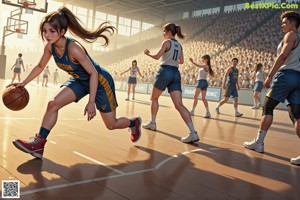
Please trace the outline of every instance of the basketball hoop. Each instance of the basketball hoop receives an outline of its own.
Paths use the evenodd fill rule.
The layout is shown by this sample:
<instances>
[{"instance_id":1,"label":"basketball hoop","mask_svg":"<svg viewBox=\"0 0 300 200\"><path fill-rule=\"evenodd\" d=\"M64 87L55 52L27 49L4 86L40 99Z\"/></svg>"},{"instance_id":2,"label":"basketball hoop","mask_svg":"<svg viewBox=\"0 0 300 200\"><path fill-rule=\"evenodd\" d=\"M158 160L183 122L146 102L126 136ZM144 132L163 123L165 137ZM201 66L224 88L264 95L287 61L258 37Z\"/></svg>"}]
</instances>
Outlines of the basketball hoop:
<instances>
[{"instance_id":1,"label":"basketball hoop","mask_svg":"<svg viewBox=\"0 0 300 200\"><path fill-rule=\"evenodd\" d=\"M15 31L16 32L18 33L18 39L22 39L23 38L23 34L24 30L20 28L16 28Z\"/></svg>"},{"instance_id":2,"label":"basketball hoop","mask_svg":"<svg viewBox=\"0 0 300 200\"><path fill-rule=\"evenodd\" d=\"M25 1L23 4L23 5L25 9L25 13L28 14L33 14L33 10L32 9L36 7L36 3L35 2Z\"/></svg>"}]
</instances>

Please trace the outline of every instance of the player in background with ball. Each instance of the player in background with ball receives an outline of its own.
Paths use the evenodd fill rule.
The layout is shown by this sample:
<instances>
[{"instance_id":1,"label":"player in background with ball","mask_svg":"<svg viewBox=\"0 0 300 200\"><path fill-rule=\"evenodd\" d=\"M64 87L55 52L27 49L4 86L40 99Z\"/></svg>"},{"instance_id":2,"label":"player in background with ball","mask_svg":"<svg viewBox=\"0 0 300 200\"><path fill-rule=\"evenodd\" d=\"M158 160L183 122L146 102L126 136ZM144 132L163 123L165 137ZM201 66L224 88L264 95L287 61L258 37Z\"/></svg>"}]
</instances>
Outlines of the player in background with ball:
<instances>
[{"instance_id":1,"label":"player in background with ball","mask_svg":"<svg viewBox=\"0 0 300 200\"><path fill-rule=\"evenodd\" d=\"M26 141L19 139L15 140L13 143L17 148L38 158L42 158L47 137L57 121L58 113L59 109L73 102L76 102L85 96L89 94L89 99L84 111L88 121L92 120L96 114L96 107L100 112L103 122L109 130L118 129L122 129L130 127L131 131L131 139L133 143L139 140L141 133L140 129L141 125L141 118L137 117L130 119L124 117L116 118L116 109L118 105L116 99L114 82L110 74L103 68L93 61L85 49L80 43L73 39L65 36L68 29L73 34L87 42L92 42L101 36L105 41L105 47L109 42L109 38L102 33L106 32L113 34L115 30L114 26L109 26L107 22L103 23L94 31L88 31L81 25L81 21L66 7L62 7L57 11L51 12L44 17L40 25L40 33L42 37L47 43L44 48L43 54L38 64L30 73L23 82L14 85L18 87L23 87L39 75L43 71L52 55L57 65L57 66L68 73L72 76L60 89L57 93L48 103L46 112L43 117L42 123L39 131L31 141Z\"/></svg>"}]
</instances>

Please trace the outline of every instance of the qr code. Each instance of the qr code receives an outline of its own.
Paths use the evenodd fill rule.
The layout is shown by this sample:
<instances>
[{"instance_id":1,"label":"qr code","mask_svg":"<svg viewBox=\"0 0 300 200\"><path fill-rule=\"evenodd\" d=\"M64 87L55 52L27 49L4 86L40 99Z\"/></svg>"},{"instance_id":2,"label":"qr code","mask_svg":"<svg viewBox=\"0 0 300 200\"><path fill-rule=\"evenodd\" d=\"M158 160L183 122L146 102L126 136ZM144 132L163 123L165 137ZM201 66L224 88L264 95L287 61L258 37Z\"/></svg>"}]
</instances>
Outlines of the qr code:
<instances>
[{"instance_id":1,"label":"qr code","mask_svg":"<svg viewBox=\"0 0 300 200\"><path fill-rule=\"evenodd\" d=\"M6 180L2 181L2 198L20 198L20 181L16 180Z\"/></svg>"}]
</instances>

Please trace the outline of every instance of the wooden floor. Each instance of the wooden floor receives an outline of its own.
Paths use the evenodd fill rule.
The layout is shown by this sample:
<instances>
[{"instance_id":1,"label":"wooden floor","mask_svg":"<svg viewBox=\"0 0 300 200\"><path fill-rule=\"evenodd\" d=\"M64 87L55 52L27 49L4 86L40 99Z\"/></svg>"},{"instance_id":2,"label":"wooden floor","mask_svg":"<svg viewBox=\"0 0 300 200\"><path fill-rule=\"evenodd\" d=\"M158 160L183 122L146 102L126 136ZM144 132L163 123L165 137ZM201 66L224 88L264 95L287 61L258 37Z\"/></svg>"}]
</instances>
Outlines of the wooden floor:
<instances>
[{"instance_id":1,"label":"wooden floor","mask_svg":"<svg viewBox=\"0 0 300 200\"><path fill-rule=\"evenodd\" d=\"M43 87L34 82L26 87L30 94L30 102L24 110L16 112L10 111L1 104L0 109L0 180L19 180L21 185L21 199L36 199L41 200L56 199L84 199L88 200L101 199L108 200L121 199L141 200L148 199L159 200L172 199L176 200L199 199L252 199L256 200L263 199L300 199L300 167L289 163L290 157L296 157L300 155L300 142L294 131L286 111L275 111L274 122L265 140L265 153L261 154L245 149L242 145L244 141L252 139L256 134L262 110L253 110L248 106L239 106L239 111L245 114L242 118L233 117L233 104L225 104L221 109L221 113L227 113L218 115L213 112L216 102L209 102L212 115L211 119L203 119L204 111L203 103L199 102L193 121L200 137L200 142L193 144L184 144L180 142L180 138L188 133L188 129L173 105L169 97L160 97L160 108L157 119L157 132L142 129L142 138L136 143L130 142L130 133L127 129L110 131L106 129L99 114L89 123L82 114L88 98L63 108L60 112L58 121L48 138L43 159L34 159L31 155L23 153L13 146L12 141L16 138L26 139L37 133L48 101L57 91L58 86ZM117 116L141 116L144 122L148 122L150 117L149 95L137 94L135 101L125 101L126 95L123 91L117 93L119 106L117 110ZM1 93L9 81L0 80L0 89ZM184 104L190 109L192 105L192 99L184 99Z\"/></svg>"}]
</instances>

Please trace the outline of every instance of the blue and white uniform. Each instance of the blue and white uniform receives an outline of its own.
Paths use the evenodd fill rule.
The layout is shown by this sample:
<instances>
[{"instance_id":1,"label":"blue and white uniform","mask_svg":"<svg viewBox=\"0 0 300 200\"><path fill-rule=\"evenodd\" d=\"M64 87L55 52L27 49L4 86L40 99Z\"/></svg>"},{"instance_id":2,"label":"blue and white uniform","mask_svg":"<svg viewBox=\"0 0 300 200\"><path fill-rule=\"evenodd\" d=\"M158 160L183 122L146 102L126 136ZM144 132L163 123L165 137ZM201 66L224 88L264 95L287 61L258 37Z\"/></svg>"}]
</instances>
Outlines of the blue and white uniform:
<instances>
[{"instance_id":1,"label":"blue and white uniform","mask_svg":"<svg viewBox=\"0 0 300 200\"><path fill-rule=\"evenodd\" d=\"M261 92L263 88L263 73L262 68L256 72L255 77L255 81L253 91Z\"/></svg>"},{"instance_id":2,"label":"blue and white uniform","mask_svg":"<svg viewBox=\"0 0 300 200\"><path fill-rule=\"evenodd\" d=\"M71 38L67 38L66 48L64 54L61 56L58 55L54 47L54 44L52 44L52 53L55 61L58 67L71 75L71 78L66 82L62 85L69 87L75 94L77 98L76 103L82 98L87 95L90 91L89 83L90 77L81 64L77 63L70 58L68 50L71 42L78 42ZM105 69L100 67L89 55L84 48L87 55L98 73L98 79L99 81L95 101L96 106L99 111L105 113L110 112L115 110L118 105L116 99L114 82L110 74Z\"/></svg>"},{"instance_id":3,"label":"blue and white uniform","mask_svg":"<svg viewBox=\"0 0 300 200\"><path fill-rule=\"evenodd\" d=\"M16 65L14 68L13 72L16 73L21 73L21 67L23 63L22 57L21 59L20 57L16 59L17 64Z\"/></svg>"},{"instance_id":4,"label":"blue and white uniform","mask_svg":"<svg viewBox=\"0 0 300 200\"><path fill-rule=\"evenodd\" d=\"M209 75L209 71L207 71L203 68L202 67L199 71L199 78L198 82L196 86L196 88L198 88L202 90L207 91L208 86L207 77L208 73Z\"/></svg>"},{"instance_id":5,"label":"blue and white uniform","mask_svg":"<svg viewBox=\"0 0 300 200\"><path fill-rule=\"evenodd\" d=\"M238 80L239 70L237 68L231 67L232 71L229 75L228 78L225 91L224 96L225 97L230 97L230 96L234 97L238 97L238 93L236 85Z\"/></svg>"},{"instance_id":6,"label":"blue and white uniform","mask_svg":"<svg viewBox=\"0 0 300 200\"><path fill-rule=\"evenodd\" d=\"M169 93L172 91L182 91L181 88L181 77L180 73L178 69L179 66L178 61L182 51L182 47L180 43L176 40L172 39L167 40L170 42L170 47L162 56L160 64L160 68L157 74L155 79L154 86L158 89L164 91L167 87Z\"/></svg>"},{"instance_id":7,"label":"blue and white uniform","mask_svg":"<svg viewBox=\"0 0 300 200\"><path fill-rule=\"evenodd\" d=\"M128 84L137 84L137 80L136 76L138 72L139 68L137 66L135 67L131 67L130 70L130 74L128 80Z\"/></svg>"},{"instance_id":8,"label":"blue and white uniform","mask_svg":"<svg viewBox=\"0 0 300 200\"><path fill-rule=\"evenodd\" d=\"M300 40L300 34L298 33L297 32L298 38L298 43L296 47L292 49L282 66L279 69L274 78L270 88L269 89L266 95L268 97L275 100L283 103L286 99L289 105L290 104L300 104L300 44L299 46ZM281 41L277 49L277 55L280 54L282 47L282 41Z\"/></svg>"}]
</instances>

